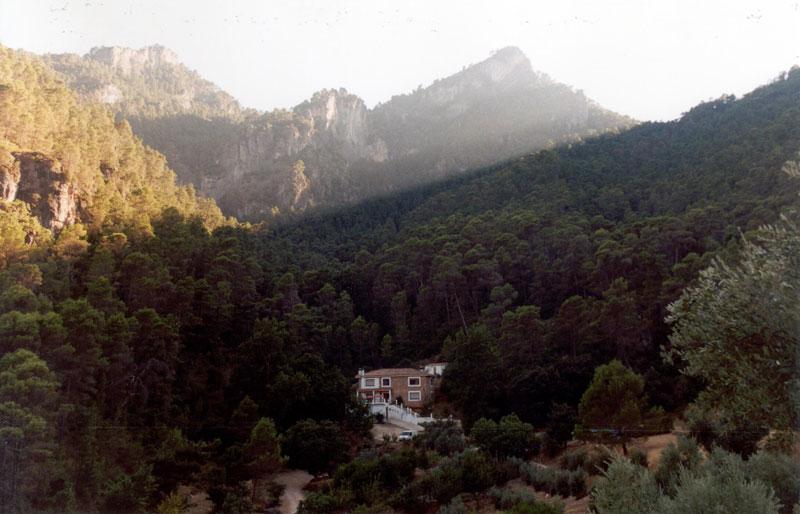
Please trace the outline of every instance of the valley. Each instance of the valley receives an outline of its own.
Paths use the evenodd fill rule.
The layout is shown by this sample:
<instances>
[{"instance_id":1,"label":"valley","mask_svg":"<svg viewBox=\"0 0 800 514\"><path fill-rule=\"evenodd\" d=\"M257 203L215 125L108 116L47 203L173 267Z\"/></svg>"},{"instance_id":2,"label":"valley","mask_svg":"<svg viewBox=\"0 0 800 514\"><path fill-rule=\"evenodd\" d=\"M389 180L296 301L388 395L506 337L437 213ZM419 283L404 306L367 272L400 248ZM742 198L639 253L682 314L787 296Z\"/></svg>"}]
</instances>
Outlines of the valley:
<instances>
[{"instance_id":1,"label":"valley","mask_svg":"<svg viewBox=\"0 0 800 514\"><path fill-rule=\"evenodd\" d=\"M33 53L0 45L0 512L400 514L494 514L742 512L789 513L798 509L797 358L800 292L800 69L796 66L742 96L726 95L695 105L673 121L637 121L607 109L535 69L520 48L506 46L462 71L371 107L344 89L324 89L290 109L256 112L190 69L166 46L96 47L84 55Z\"/></svg>"}]
</instances>

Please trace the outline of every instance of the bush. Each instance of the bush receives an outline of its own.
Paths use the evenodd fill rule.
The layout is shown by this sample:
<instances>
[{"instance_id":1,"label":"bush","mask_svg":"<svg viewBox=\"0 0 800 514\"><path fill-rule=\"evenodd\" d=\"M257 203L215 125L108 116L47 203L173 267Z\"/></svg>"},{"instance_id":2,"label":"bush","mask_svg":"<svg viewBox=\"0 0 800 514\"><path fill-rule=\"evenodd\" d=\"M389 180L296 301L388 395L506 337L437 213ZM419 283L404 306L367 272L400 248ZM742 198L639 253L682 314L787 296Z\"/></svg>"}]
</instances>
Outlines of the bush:
<instances>
[{"instance_id":1,"label":"bush","mask_svg":"<svg viewBox=\"0 0 800 514\"><path fill-rule=\"evenodd\" d=\"M676 514L690 512L723 512L731 514L779 514L778 501L770 486L756 480L751 480L746 477L744 465L739 455L717 448L712 453L710 458L695 470L687 469L681 470L673 497L663 497L658 511L665 514Z\"/></svg>"},{"instance_id":2,"label":"bush","mask_svg":"<svg viewBox=\"0 0 800 514\"><path fill-rule=\"evenodd\" d=\"M453 420L437 420L432 422L423 424L425 430L415 436L413 440L415 447L433 450L442 455L449 456L464 450L466 445L463 431L459 423Z\"/></svg>"},{"instance_id":3,"label":"bush","mask_svg":"<svg viewBox=\"0 0 800 514\"><path fill-rule=\"evenodd\" d=\"M570 495L579 498L586 495L586 488L587 474L581 469L573 471L569 473L569 485Z\"/></svg>"},{"instance_id":4,"label":"bush","mask_svg":"<svg viewBox=\"0 0 800 514\"><path fill-rule=\"evenodd\" d=\"M597 514L654 514L658 512L657 507L661 497L661 493L657 483L649 471L625 459L619 458L612 461L600 479L595 483L592 494L592 502Z\"/></svg>"},{"instance_id":5,"label":"bush","mask_svg":"<svg viewBox=\"0 0 800 514\"><path fill-rule=\"evenodd\" d=\"M567 442L571 440L577 416L575 408L566 404L553 404L549 413L546 428L546 433L553 444L563 449Z\"/></svg>"},{"instance_id":6,"label":"bush","mask_svg":"<svg viewBox=\"0 0 800 514\"><path fill-rule=\"evenodd\" d=\"M701 455L697 443L693 440L680 435L677 440L677 444L670 443L662 452L660 458L658 467L655 472L655 479L662 489L668 494L674 493L678 477L682 469L693 468L701 462Z\"/></svg>"},{"instance_id":7,"label":"bush","mask_svg":"<svg viewBox=\"0 0 800 514\"><path fill-rule=\"evenodd\" d=\"M766 426L757 426L749 423L746 427L725 425L716 420L709 417L707 413L700 411L696 408L688 408L686 414L691 435L708 451L713 451L714 447L718 446L728 451L736 453L746 458L757 451L759 441L770 432Z\"/></svg>"},{"instance_id":8,"label":"bush","mask_svg":"<svg viewBox=\"0 0 800 514\"><path fill-rule=\"evenodd\" d=\"M289 466L298 469L304 469L314 474L329 470L337 464L346 461L349 455L349 443L343 432L337 424L327 420L319 422L309 419L297 423L288 429L282 439L282 447L289 459Z\"/></svg>"},{"instance_id":9,"label":"bush","mask_svg":"<svg viewBox=\"0 0 800 514\"><path fill-rule=\"evenodd\" d=\"M501 510L506 513L531 514L559 514L563 512L563 508L557 504L551 504L538 501L535 495L529 491L525 490L512 491L498 488L494 488L489 492L496 508Z\"/></svg>"},{"instance_id":10,"label":"bush","mask_svg":"<svg viewBox=\"0 0 800 514\"><path fill-rule=\"evenodd\" d=\"M792 506L800 502L800 464L785 455L762 451L751 457L746 463L746 472L749 478L759 481L771 487L782 506L782 512L787 513L792 512Z\"/></svg>"},{"instance_id":11,"label":"bush","mask_svg":"<svg viewBox=\"0 0 800 514\"><path fill-rule=\"evenodd\" d=\"M337 500L331 495L323 493L309 493L306 497L300 504L297 511L297 514L329 514L337 511L340 507Z\"/></svg>"},{"instance_id":12,"label":"bush","mask_svg":"<svg viewBox=\"0 0 800 514\"><path fill-rule=\"evenodd\" d=\"M437 514L469 514L468 510L464 504L460 496L456 496L446 505L441 507L437 512Z\"/></svg>"},{"instance_id":13,"label":"bush","mask_svg":"<svg viewBox=\"0 0 800 514\"><path fill-rule=\"evenodd\" d=\"M484 453L477 451L464 451L455 462L455 465L459 467L464 491L469 492L478 492L494 485L493 476L494 466Z\"/></svg>"},{"instance_id":14,"label":"bush","mask_svg":"<svg viewBox=\"0 0 800 514\"><path fill-rule=\"evenodd\" d=\"M597 474L605 472L615 457L614 453L605 446L600 446L591 451L587 459L584 464L584 470L588 474Z\"/></svg>"},{"instance_id":15,"label":"bush","mask_svg":"<svg viewBox=\"0 0 800 514\"><path fill-rule=\"evenodd\" d=\"M555 494L566 497L571 495L577 497L585 495L586 491L586 484L587 474L581 469L577 469L572 471L544 466L536 463L525 463L520 466L520 471L524 481L530 485L536 490L555 495Z\"/></svg>"},{"instance_id":16,"label":"bush","mask_svg":"<svg viewBox=\"0 0 800 514\"><path fill-rule=\"evenodd\" d=\"M509 509L522 502L533 502L537 500L534 494L527 490L521 490L513 491L496 487L493 487L489 493L493 501L496 508L503 510Z\"/></svg>"},{"instance_id":17,"label":"bush","mask_svg":"<svg viewBox=\"0 0 800 514\"><path fill-rule=\"evenodd\" d=\"M475 444L494 457L506 457L511 456L522 457L530 454L534 439L535 433L532 425L521 421L516 415L512 414L502 418L499 423L483 418L479 419L473 426L470 435Z\"/></svg>"},{"instance_id":18,"label":"bush","mask_svg":"<svg viewBox=\"0 0 800 514\"><path fill-rule=\"evenodd\" d=\"M453 498L463 492L476 492L481 491L493 485L493 465L486 455L479 451L467 450L453 457L444 459L427 474L421 478L406 485L390 499L390 505L396 508L410 512L418 512L426 510L434 502L444 506Z\"/></svg>"},{"instance_id":19,"label":"bush","mask_svg":"<svg viewBox=\"0 0 800 514\"><path fill-rule=\"evenodd\" d=\"M580 448L565 453L562 458L562 467L571 471L579 469L584 469L584 466L588 459L588 451L584 448Z\"/></svg>"},{"instance_id":20,"label":"bush","mask_svg":"<svg viewBox=\"0 0 800 514\"><path fill-rule=\"evenodd\" d=\"M640 449L634 447L629 453L629 460L634 464L647 468L648 466L648 461L646 453Z\"/></svg>"}]
</instances>

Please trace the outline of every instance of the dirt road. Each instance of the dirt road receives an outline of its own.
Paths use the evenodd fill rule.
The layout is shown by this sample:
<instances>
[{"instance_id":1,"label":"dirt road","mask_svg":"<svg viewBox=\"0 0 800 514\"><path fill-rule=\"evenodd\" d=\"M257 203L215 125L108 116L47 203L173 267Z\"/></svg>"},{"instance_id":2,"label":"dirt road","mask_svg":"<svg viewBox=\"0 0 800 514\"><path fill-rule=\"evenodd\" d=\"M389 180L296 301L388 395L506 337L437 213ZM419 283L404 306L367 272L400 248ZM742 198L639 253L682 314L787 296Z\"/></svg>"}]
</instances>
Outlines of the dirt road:
<instances>
[{"instance_id":1,"label":"dirt road","mask_svg":"<svg viewBox=\"0 0 800 514\"><path fill-rule=\"evenodd\" d=\"M303 488L313 479L312 475L305 471L299 470L292 470L278 474L274 478L275 482L279 483L285 486L285 490L281 498L279 509L282 514L295 514L300 503L304 499L305 495Z\"/></svg>"}]
</instances>

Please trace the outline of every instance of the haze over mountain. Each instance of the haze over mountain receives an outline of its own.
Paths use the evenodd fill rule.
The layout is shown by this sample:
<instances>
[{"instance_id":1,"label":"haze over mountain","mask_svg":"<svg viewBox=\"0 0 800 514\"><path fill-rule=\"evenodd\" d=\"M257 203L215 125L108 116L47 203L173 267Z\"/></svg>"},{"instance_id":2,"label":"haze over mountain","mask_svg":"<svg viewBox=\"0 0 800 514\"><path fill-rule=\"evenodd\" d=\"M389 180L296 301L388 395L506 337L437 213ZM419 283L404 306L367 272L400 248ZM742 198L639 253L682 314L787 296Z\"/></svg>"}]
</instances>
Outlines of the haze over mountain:
<instances>
[{"instance_id":1,"label":"haze over mountain","mask_svg":"<svg viewBox=\"0 0 800 514\"><path fill-rule=\"evenodd\" d=\"M225 212L251 221L304 211L313 207L332 207L428 182L538 149L633 125L632 120L603 109L577 91L533 70L530 61L515 47L506 48L454 75L407 94L396 96L370 110L359 97L342 89L324 89L290 110L277 110L261 114L241 108L232 97L181 64L175 54L159 45L136 50L112 47L96 48L83 57L69 54L49 55L46 59L86 101L104 101L130 121L136 133L151 146L161 151L181 179L217 200Z\"/></svg>"}]
</instances>

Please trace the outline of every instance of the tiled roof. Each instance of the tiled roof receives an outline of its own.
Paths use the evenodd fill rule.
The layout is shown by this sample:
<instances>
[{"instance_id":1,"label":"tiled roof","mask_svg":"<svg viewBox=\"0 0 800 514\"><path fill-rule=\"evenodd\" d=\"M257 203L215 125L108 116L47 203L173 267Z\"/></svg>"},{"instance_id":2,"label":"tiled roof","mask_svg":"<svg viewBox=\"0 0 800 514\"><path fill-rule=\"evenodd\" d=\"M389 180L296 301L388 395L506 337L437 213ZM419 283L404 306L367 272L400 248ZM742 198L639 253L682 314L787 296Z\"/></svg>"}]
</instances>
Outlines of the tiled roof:
<instances>
[{"instance_id":1,"label":"tiled roof","mask_svg":"<svg viewBox=\"0 0 800 514\"><path fill-rule=\"evenodd\" d=\"M418 369L410 368L386 368L384 369L378 369L367 372L362 376L369 377L384 377L407 376L429 376L429 373ZM362 375L357 375L358 377Z\"/></svg>"}]
</instances>

